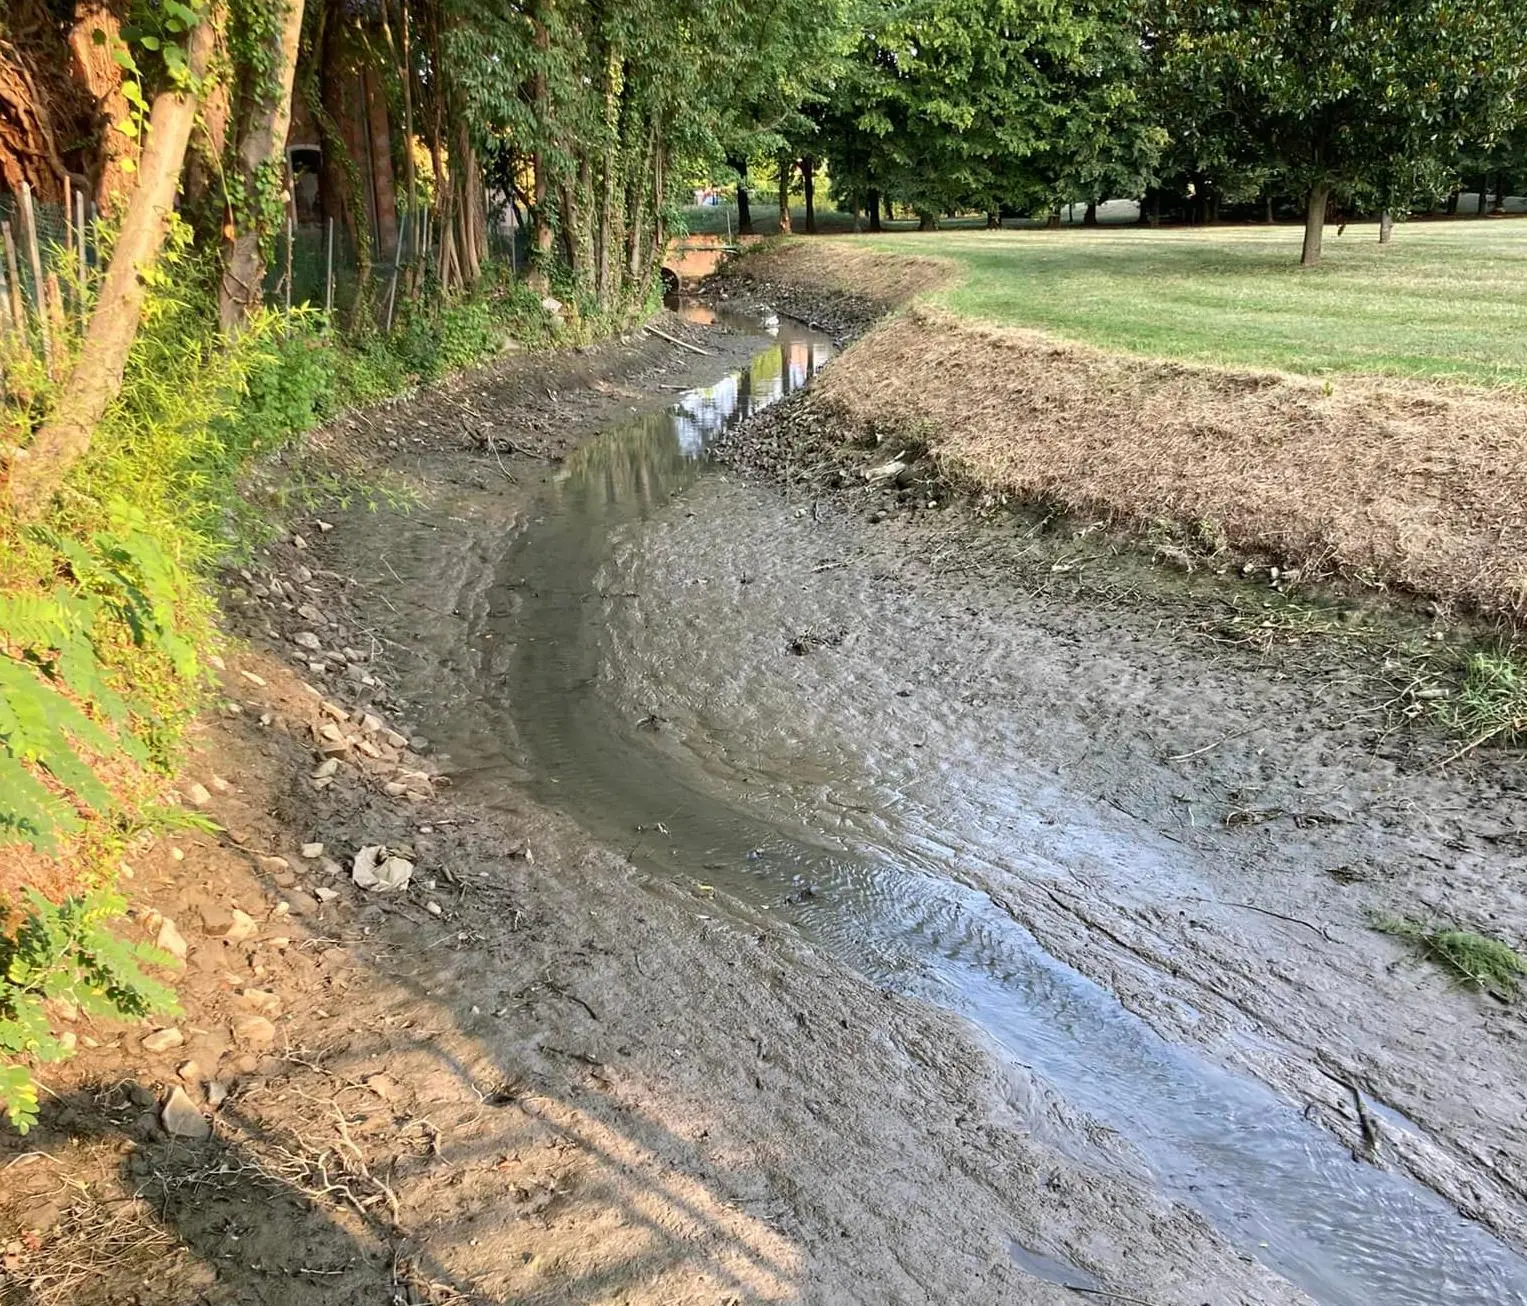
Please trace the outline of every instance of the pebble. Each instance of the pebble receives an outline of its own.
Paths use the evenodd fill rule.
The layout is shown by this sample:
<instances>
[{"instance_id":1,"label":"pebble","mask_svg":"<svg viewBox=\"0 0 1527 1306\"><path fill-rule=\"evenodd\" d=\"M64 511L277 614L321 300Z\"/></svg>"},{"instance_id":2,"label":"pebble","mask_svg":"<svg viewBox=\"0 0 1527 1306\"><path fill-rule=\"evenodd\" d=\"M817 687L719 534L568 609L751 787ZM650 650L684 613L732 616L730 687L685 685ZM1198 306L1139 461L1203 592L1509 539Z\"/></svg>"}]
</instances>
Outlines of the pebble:
<instances>
[{"instance_id":1,"label":"pebble","mask_svg":"<svg viewBox=\"0 0 1527 1306\"><path fill-rule=\"evenodd\" d=\"M320 710L338 722L344 722L349 719L349 715L343 707L328 700L320 702Z\"/></svg>"},{"instance_id":2,"label":"pebble","mask_svg":"<svg viewBox=\"0 0 1527 1306\"><path fill-rule=\"evenodd\" d=\"M299 534L292 535L292 543L294 547L300 550L304 550L308 548L308 543L304 537Z\"/></svg>"},{"instance_id":3,"label":"pebble","mask_svg":"<svg viewBox=\"0 0 1527 1306\"><path fill-rule=\"evenodd\" d=\"M298 616L311 623L319 625L326 624L326 618L322 611L310 603L299 604L296 610Z\"/></svg>"},{"instance_id":4,"label":"pebble","mask_svg":"<svg viewBox=\"0 0 1527 1306\"><path fill-rule=\"evenodd\" d=\"M302 858L312 860L322 857L325 851L325 845L321 842L310 842L302 845L300 851Z\"/></svg>"},{"instance_id":5,"label":"pebble","mask_svg":"<svg viewBox=\"0 0 1527 1306\"><path fill-rule=\"evenodd\" d=\"M223 936L229 932L233 924L233 917L229 910L221 904L208 902L199 904L197 910L203 932L211 936Z\"/></svg>"},{"instance_id":6,"label":"pebble","mask_svg":"<svg viewBox=\"0 0 1527 1306\"><path fill-rule=\"evenodd\" d=\"M183 963L188 955L188 944L172 920L165 919L161 925L156 940L157 946L170 954Z\"/></svg>"},{"instance_id":7,"label":"pebble","mask_svg":"<svg viewBox=\"0 0 1527 1306\"><path fill-rule=\"evenodd\" d=\"M143 1049L149 1053L158 1054L180 1046L184 1043L184 1035L177 1027L168 1027L144 1036L140 1042Z\"/></svg>"},{"instance_id":8,"label":"pebble","mask_svg":"<svg viewBox=\"0 0 1527 1306\"><path fill-rule=\"evenodd\" d=\"M232 1028L234 1040L241 1046L249 1048L262 1049L272 1046L276 1038L276 1028L270 1020L260 1015L246 1015L235 1021Z\"/></svg>"},{"instance_id":9,"label":"pebble","mask_svg":"<svg viewBox=\"0 0 1527 1306\"><path fill-rule=\"evenodd\" d=\"M231 914L231 923L224 937L231 942L242 942L254 936L258 931L258 926L254 919L246 913L238 909L232 909Z\"/></svg>"},{"instance_id":10,"label":"pebble","mask_svg":"<svg viewBox=\"0 0 1527 1306\"><path fill-rule=\"evenodd\" d=\"M314 651L320 650L322 646L319 637L313 632L304 630L295 633L292 637L292 642L301 647Z\"/></svg>"},{"instance_id":11,"label":"pebble","mask_svg":"<svg viewBox=\"0 0 1527 1306\"><path fill-rule=\"evenodd\" d=\"M226 1099L228 1094L227 1086L220 1081L213 1080L207 1083L206 1090L208 1103L215 1109L221 1105Z\"/></svg>"},{"instance_id":12,"label":"pebble","mask_svg":"<svg viewBox=\"0 0 1527 1306\"><path fill-rule=\"evenodd\" d=\"M210 1123L181 1087L177 1086L171 1093L162 1110L160 1120L163 1128L171 1136L194 1139L207 1139L212 1131Z\"/></svg>"},{"instance_id":13,"label":"pebble","mask_svg":"<svg viewBox=\"0 0 1527 1306\"><path fill-rule=\"evenodd\" d=\"M267 683L264 678L253 672L241 669L240 675L251 683L259 687L264 687Z\"/></svg>"},{"instance_id":14,"label":"pebble","mask_svg":"<svg viewBox=\"0 0 1527 1306\"><path fill-rule=\"evenodd\" d=\"M228 781L222 777L213 774L209 782L212 789L220 793L229 793L233 791L233 785Z\"/></svg>"},{"instance_id":15,"label":"pebble","mask_svg":"<svg viewBox=\"0 0 1527 1306\"><path fill-rule=\"evenodd\" d=\"M276 1016L281 1012L282 1002L278 995L268 990L247 987L240 995L240 1003L261 1015Z\"/></svg>"},{"instance_id":16,"label":"pebble","mask_svg":"<svg viewBox=\"0 0 1527 1306\"><path fill-rule=\"evenodd\" d=\"M177 1068L177 1074L185 1083L198 1083L203 1077L201 1066L192 1058L184 1062Z\"/></svg>"},{"instance_id":17,"label":"pebble","mask_svg":"<svg viewBox=\"0 0 1527 1306\"><path fill-rule=\"evenodd\" d=\"M186 801L199 808L205 807L211 803L212 799L210 791L203 785L198 782L193 782L186 787L185 794Z\"/></svg>"},{"instance_id":18,"label":"pebble","mask_svg":"<svg viewBox=\"0 0 1527 1306\"><path fill-rule=\"evenodd\" d=\"M325 886L319 886L314 888L314 893L319 901L326 904L333 901L339 897L338 891Z\"/></svg>"},{"instance_id":19,"label":"pebble","mask_svg":"<svg viewBox=\"0 0 1527 1306\"><path fill-rule=\"evenodd\" d=\"M338 725L333 722L326 722L320 728L319 733L326 740L337 743L344 743L344 736Z\"/></svg>"},{"instance_id":20,"label":"pebble","mask_svg":"<svg viewBox=\"0 0 1527 1306\"><path fill-rule=\"evenodd\" d=\"M311 774L313 779L325 779L331 777L338 771L339 761L335 758L331 757L325 759Z\"/></svg>"}]
</instances>

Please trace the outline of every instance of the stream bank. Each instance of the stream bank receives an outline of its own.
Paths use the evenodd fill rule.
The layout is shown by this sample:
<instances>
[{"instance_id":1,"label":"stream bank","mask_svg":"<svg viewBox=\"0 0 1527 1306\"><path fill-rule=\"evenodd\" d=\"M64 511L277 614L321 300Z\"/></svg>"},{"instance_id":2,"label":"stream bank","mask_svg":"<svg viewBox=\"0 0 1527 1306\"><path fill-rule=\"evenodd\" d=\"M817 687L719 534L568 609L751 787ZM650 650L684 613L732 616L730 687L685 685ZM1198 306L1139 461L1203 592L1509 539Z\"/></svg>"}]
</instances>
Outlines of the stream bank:
<instances>
[{"instance_id":1,"label":"stream bank","mask_svg":"<svg viewBox=\"0 0 1527 1306\"><path fill-rule=\"evenodd\" d=\"M1233 1248L1187 1205L1161 1196L1130 1149L937 1007L852 973L793 927L698 878L659 876L515 782L512 766L479 777L428 713L492 653L472 640L508 541L535 525L575 446L617 420L652 412L759 349L758 337L668 320L663 327L707 354L646 338L555 357L521 357L339 425L322 440L330 458L413 493L406 513L335 505L301 516L230 583L228 626L247 642L225 658L219 711L203 722L182 791L222 828L166 835L128 851L137 928L184 950L183 1015L156 1030L78 1026L81 1056L50 1078L40 1127L2 1145L3 1293L26 1303L717 1302L1075 1302L1067 1283L1109 1287L1168 1306L1292 1306L1306 1297ZM414 864L407 891L385 896L350 883L353 855L380 844ZM456 730L473 712L457 697Z\"/></svg>"}]
</instances>

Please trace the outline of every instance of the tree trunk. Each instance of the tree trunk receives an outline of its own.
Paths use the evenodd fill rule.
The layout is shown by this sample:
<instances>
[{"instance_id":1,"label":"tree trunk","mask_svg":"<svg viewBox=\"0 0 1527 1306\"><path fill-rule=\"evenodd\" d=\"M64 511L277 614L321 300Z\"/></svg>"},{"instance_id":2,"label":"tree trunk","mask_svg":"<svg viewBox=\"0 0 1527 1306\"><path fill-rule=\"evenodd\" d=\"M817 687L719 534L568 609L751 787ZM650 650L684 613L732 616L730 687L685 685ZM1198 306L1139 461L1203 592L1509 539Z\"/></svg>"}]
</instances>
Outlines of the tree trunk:
<instances>
[{"instance_id":1,"label":"tree trunk","mask_svg":"<svg viewBox=\"0 0 1527 1306\"><path fill-rule=\"evenodd\" d=\"M1445 203L1444 212L1450 216L1456 215L1459 203L1460 191L1454 190L1449 195Z\"/></svg>"},{"instance_id":2,"label":"tree trunk","mask_svg":"<svg viewBox=\"0 0 1527 1306\"><path fill-rule=\"evenodd\" d=\"M729 167L738 174L736 189L736 201L738 212L738 235L753 234L752 220L748 187L747 160L739 156L730 156L727 161Z\"/></svg>"},{"instance_id":3,"label":"tree trunk","mask_svg":"<svg viewBox=\"0 0 1527 1306\"><path fill-rule=\"evenodd\" d=\"M919 222L918 231L923 232L936 230L937 226L936 215L926 210L919 210L918 215Z\"/></svg>"},{"instance_id":4,"label":"tree trunk","mask_svg":"<svg viewBox=\"0 0 1527 1306\"><path fill-rule=\"evenodd\" d=\"M223 330L232 332L261 304L266 250L275 233L275 206L262 202L262 191L286 187L286 144L297 55L302 27L304 0L287 0L285 15L274 33L273 43L266 53L271 63L262 76L238 146L238 166L244 189L244 212L235 214L237 229L225 251L219 289L219 320Z\"/></svg>"},{"instance_id":5,"label":"tree trunk","mask_svg":"<svg viewBox=\"0 0 1527 1306\"><path fill-rule=\"evenodd\" d=\"M1390 210L1386 209L1381 212L1379 226L1379 234L1378 239L1380 244L1388 244L1392 241L1394 222L1393 215Z\"/></svg>"},{"instance_id":6,"label":"tree trunk","mask_svg":"<svg viewBox=\"0 0 1527 1306\"><path fill-rule=\"evenodd\" d=\"M987 230L997 230L1001 229L1001 219L999 213L994 211L988 211L985 216L985 226Z\"/></svg>"},{"instance_id":7,"label":"tree trunk","mask_svg":"<svg viewBox=\"0 0 1527 1306\"><path fill-rule=\"evenodd\" d=\"M1098 220L1098 206L1096 201L1090 201L1086 206L1082 223L1083 227L1095 227L1099 225Z\"/></svg>"},{"instance_id":8,"label":"tree trunk","mask_svg":"<svg viewBox=\"0 0 1527 1306\"><path fill-rule=\"evenodd\" d=\"M94 139L100 144L90 172L95 202L102 215L114 218L121 202L132 190L131 179L122 162L132 156L134 142L115 126L129 117L129 105L122 91L122 69L114 60L114 52L124 49L117 17L102 0L78 0L68 43L74 58L74 79L88 91L97 109Z\"/></svg>"},{"instance_id":9,"label":"tree trunk","mask_svg":"<svg viewBox=\"0 0 1527 1306\"><path fill-rule=\"evenodd\" d=\"M1061 225L1061 211L1057 208L1052 208L1048 214L1046 222L1046 228L1051 230L1058 229Z\"/></svg>"},{"instance_id":10,"label":"tree trunk","mask_svg":"<svg viewBox=\"0 0 1527 1306\"><path fill-rule=\"evenodd\" d=\"M1326 183L1321 182L1312 186L1307 197L1305 226L1301 260L1301 266L1314 267L1320 262L1327 205L1331 187Z\"/></svg>"},{"instance_id":11,"label":"tree trunk","mask_svg":"<svg viewBox=\"0 0 1527 1306\"><path fill-rule=\"evenodd\" d=\"M548 172L549 164L539 136L532 151L533 191L533 239L529 258L530 266L529 285L543 295L549 287L549 266L554 237L549 218L550 190ZM549 88L545 65L549 57L550 40L541 5L531 7L536 65L531 80L532 100L538 132L543 133L549 129L550 105Z\"/></svg>"},{"instance_id":12,"label":"tree trunk","mask_svg":"<svg viewBox=\"0 0 1527 1306\"><path fill-rule=\"evenodd\" d=\"M778 207L778 234L787 235L792 233L791 216L789 204L789 195L793 178L794 162L789 156L781 156L779 160L778 175L779 180Z\"/></svg>"},{"instance_id":13,"label":"tree trunk","mask_svg":"<svg viewBox=\"0 0 1527 1306\"><path fill-rule=\"evenodd\" d=\"M1274 202L1272 197L1269 193L1265 198L1265 220L1268 225L1275 225L1275 220Z\"/></svg>"},{"instance_id":14,"label":"tree trunk","mask_svg":"<svg viewBox=\"0 0 1527 1306\"><path fill-rule=\"evenodd\" d=\"M26 451L27 457L14 463L9 492L17 515L24 520L36 519L50 502L71 467L88 449L95 429L121 385L128 356L138 328L150 274L162 247L197 106L193 97L166 90L155 97L150 115L148 139L139 164L137 186L129 199L108 268L83 339L78 359L53 411ZM202 20L190 33L187 64L198 80L206 72L216 37L211 20Z\"/></svg>"},{"instance_id":15,"label":"tree trunk","mask_svg":"<svg viewBox=\"0 0 1527 1306\"><path fill-rule=\"evenodd\" d=\"M1489 185L1490 178L1488 173L1481 175L1476 206L1476 214L1481 216L1487 213Z\"/></svg>"},{"instance_id":16,"label":"tree trunk","mask_svg":"<svg viewBox=\"0 0 1527 1306\"><path fill-rule=\"evenodd\" d=\"M817 234L817 228L814 195L814 182L815 158L807 156L800 161L805 208L805 229L808 234Z\"/></svg>"},{"instance_id":17,"label":"tree trunk","mask_svg":"<svg viewBox=\"0 0 1527 1306\"><path fill-rule=\"evenodd\" d=\"M881 197L879 191L872 189L867 193L866 204L869 221L869 230L873 233L882 232L881 211Z\"/></svg>"}]
</instances>

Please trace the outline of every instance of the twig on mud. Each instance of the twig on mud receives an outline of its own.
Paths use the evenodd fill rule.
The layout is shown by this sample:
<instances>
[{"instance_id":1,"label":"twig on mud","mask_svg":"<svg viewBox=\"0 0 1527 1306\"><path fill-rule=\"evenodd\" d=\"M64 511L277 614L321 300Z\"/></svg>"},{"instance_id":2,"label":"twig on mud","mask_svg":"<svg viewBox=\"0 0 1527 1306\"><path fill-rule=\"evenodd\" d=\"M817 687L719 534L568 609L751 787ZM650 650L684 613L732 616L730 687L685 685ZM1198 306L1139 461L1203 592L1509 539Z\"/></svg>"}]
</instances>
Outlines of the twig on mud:
<instances>
[{"instance_id":1,"label":"twig on mud","mask_svg":"<svg viewBox=\"0 0 1527 1306\"><path fill-rule=\"evenodd\" d=\"M644 329L651 334L667 341L677 346L702 356L713 357L714 353L684 341L648 324Z\"/></svg>"},{"instance_id":2,"label":"twig on mud","mask_svg":"<svg viewBox=\"0 0 1527 1306\"><path fill-rule=\"evenodd\" d=\"M1131 1306L1155 1306L1155 1304L1145 1299L1100 1288L1086 1287L1070 1284L1061 1284L1065 1289L1083 1295L1094 1296L1131 1304Z\"/></svg>"},{"instance_id":3,"label":"twig on mud","mask_svg":"<svg viewBox=\"0 0 1527 1306\"><path fill-rule=\"evenodd\" d=\"M1190 896L1186 900L1202 903L1206 905L1219 905L1251 911L1303 927L1312 931L1328 942L1337 942L1327 931L1325 927L1318 926L1308 921L1288 915L1247 902L1221 902L1211 899Z\"/></svg>"},{"instance_id":4,"label":"twig on mud","mask_svg":"<svg viewBox=\"0 0 1527 1306\"><path fill-rule=\"evenodd\" d=\"M1224 744L1250 735L1263 728L1262 723L1258 723L1244 730L1229 734L1205 746L1186 753L1165 757L1163 761L1169 763L1184 761L1204 754Z\"/></svg>"}]
</instances>

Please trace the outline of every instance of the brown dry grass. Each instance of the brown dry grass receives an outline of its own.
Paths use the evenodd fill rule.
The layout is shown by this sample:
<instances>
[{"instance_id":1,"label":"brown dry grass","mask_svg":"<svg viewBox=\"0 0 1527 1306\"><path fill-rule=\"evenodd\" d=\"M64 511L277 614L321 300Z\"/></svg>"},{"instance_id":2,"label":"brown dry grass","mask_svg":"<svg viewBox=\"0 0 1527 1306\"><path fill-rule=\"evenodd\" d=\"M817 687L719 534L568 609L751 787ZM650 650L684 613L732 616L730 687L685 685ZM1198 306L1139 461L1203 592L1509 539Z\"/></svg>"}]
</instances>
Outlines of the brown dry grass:
<instances>
[{"instance_id":1,"label":"brown dry grass","mask_svg":"<svg viewBox=\"0 0 1527 1306\"><path fill-rule=\"evenodd\" d=\"M946 463L981 485L1026 498L1044 498L1130 526L1167 520L1192 527L1211 523L1230 546L1409 590L1492 614L1527 615L1527 396L1365 377L1327 383L1273 372L1237 371L1105 353L1020 329L981 327L921 306L871 332L823 375L819 392L858 418L892 429L917 425Z\"/></svg>"},{"instance_id":2,"label":"brown dry grass","mask_svg":"<svg viewBox=\"0 0 1527 1306\"><path fill-rule=\"evenodd\" d=\"M760 281L789 283L804 288L854 294L890 307L949 283L958 276L958 266L951 261L939 258L890 254L861 245L851 237L820 237L801 240L766 242L747 252L734 266L743 275Z\"/></svg>"}]
</instances>

